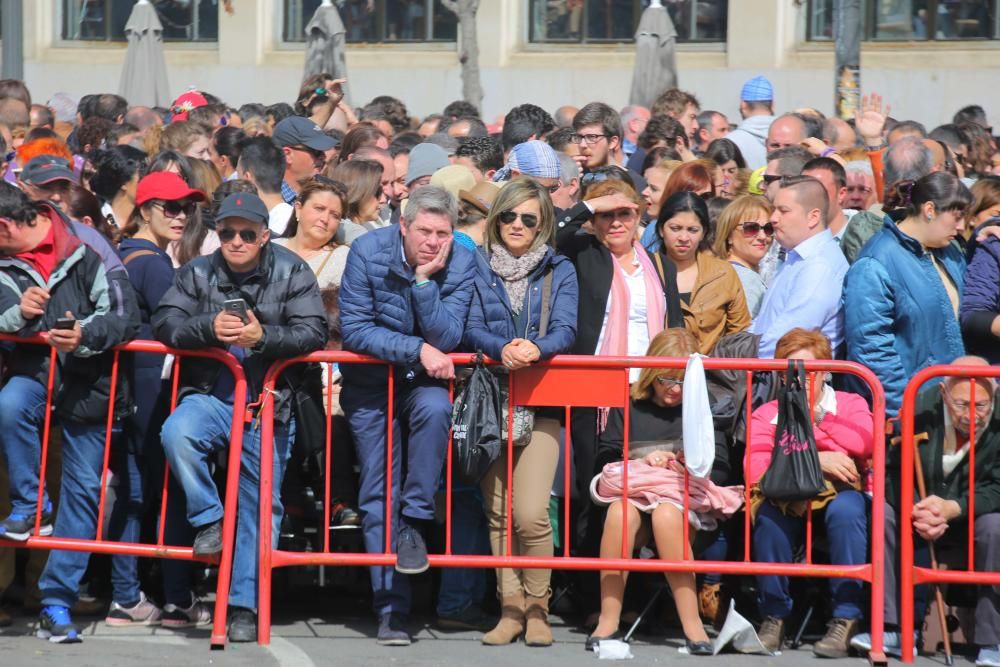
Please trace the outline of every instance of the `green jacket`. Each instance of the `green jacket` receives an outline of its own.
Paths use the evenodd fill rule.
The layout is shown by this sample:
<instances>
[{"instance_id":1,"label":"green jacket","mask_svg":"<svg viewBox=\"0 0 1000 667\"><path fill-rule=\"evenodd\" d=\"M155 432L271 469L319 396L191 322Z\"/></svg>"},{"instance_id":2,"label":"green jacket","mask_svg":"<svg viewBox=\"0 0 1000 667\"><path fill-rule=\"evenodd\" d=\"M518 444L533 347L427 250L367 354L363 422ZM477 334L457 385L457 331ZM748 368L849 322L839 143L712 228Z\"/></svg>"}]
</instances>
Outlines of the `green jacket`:
<instances>
[{"instance_id":1,"label":"green jacket","mask_svg":"<svg viewBox=\"0 0 1000 667\"><path fill-rule=\"evenodd\" d=\"M917 397L914 434L928 433L928 440L918 446L927 492L942 498L957 501L961 509L960 518L967 518L968 502L969 456L965 457L950 475L944 476L942 462L944 435L944 407L939 388L933 385ZM987 513L1000 512L1000 400L995 400L993 412L985 429L977 429L975 451L975 515L979 517ZM888 455L886 497L894 508L899 508L900 463L901 453L900 447L891 447ZM914 502L919 497L914 485Z\"/></svg>"}]
</instances>

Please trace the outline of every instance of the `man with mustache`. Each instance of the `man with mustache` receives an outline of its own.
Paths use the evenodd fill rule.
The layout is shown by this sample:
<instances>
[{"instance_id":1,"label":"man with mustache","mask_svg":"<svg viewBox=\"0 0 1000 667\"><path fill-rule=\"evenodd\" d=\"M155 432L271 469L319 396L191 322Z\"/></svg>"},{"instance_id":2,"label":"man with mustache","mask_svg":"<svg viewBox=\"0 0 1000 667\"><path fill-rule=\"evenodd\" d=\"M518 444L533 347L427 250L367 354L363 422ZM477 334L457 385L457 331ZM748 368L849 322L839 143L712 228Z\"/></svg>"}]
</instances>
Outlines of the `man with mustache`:
<instances>
[{"instance_id":1,"label":"man with mustache","mask_svg":"<svg viewBox=\"0 0 1000 667\"><path fill-rule=\"evenodd\" d=\"M927 440L917 446L928 495L913 506L913 521L915 561L918 565L929 566L929 543L936 544L939 558L945 550L951 553L960 552L957 562L965 563L969 504L969 442L971 419L975 418L975 548L976 572L995 572L1000 570L1000 428L1000 402L996 401L996 384L992 378L968 378L950 377L936 387L925 389L917 398L915 414L915 433L927 433ZM898 527L900 464L900 447L894 447L888 452L885 530L885 622L884 645L887 654L899 657L901 649L898 609ZM978 586L975 613L975 642L980 646L976 665L1000 665L1000 586ZM928 607L928 590L916 589L915 624L920 627ZM855 635L851 643L852 648L864 651L871 650L870 633ZM988 361L980 357L960 357L954 360L955 365L989 367Z\"/></svg>"}]
</instances>

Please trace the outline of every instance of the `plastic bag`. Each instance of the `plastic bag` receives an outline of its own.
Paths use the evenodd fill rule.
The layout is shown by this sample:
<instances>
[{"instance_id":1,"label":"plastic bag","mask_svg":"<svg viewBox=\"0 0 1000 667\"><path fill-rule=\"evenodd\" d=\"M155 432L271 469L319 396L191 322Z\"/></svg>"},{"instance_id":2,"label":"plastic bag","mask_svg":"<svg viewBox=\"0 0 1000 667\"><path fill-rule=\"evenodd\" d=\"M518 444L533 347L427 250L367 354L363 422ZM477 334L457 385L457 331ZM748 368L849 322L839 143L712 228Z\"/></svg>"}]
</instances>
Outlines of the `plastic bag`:
<instances>
[{"instance_id":1,"label":"plastic bag","mask_svg":"<svg viewBox=\"0 0 1000 667\"><path fill-rule=\"evenodd\" d=\"M708 478L712 470L716 451L715 432L704 369L701 355L692 354L688 360L684 378L682 405L683 448L685 464L689 473L693 476L701 478Z\"/></svg>"},{"instance_id":2,"label":"plastic bag","mask_svg":"<svg viewBox=\"0 0 1000 667\"><path fill-rule=\"evenodd\" d=\"M771 461L760 482L760 489L765 497L772 500L786 501L807 500L815 497L826 488L813 431L812 418L803 362L790 359L784 385L779 388L778 399L778 419Z\"/></svg>"},{"instance_id":3,"label":"plastic bag","mask_svg":"<svg viewBox=\"0 0 1000 667\"><path fill-rule=\"evenodd\" d=\"M467 383L455 400L453 408L453 477L459 484L472 486L478 485L490 466L499 456L502 447L500 429L500 394L497 377L479 362Z\"/></svg>"}]
</instances>

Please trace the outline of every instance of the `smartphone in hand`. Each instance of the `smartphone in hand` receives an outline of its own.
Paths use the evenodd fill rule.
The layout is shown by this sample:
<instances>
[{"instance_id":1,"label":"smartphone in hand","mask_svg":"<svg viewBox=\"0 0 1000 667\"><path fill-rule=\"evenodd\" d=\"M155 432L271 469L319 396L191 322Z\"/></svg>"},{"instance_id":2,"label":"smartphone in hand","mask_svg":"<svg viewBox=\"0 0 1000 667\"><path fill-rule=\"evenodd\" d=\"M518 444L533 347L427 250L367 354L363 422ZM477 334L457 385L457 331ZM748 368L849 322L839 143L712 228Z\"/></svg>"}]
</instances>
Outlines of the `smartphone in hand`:
<instances>
[{"instance_id":1,"label":"smartphone in hand","mask_svg":"<svg viewBox=\"0 0 1000 667\"><path fill-rule=\"evenodd\" d=\"M244 325L249 324L248 309L245 299L240 298L226 300L223 305L225 312L232 314L240 318Z\"/></svg>"}]
</instances>

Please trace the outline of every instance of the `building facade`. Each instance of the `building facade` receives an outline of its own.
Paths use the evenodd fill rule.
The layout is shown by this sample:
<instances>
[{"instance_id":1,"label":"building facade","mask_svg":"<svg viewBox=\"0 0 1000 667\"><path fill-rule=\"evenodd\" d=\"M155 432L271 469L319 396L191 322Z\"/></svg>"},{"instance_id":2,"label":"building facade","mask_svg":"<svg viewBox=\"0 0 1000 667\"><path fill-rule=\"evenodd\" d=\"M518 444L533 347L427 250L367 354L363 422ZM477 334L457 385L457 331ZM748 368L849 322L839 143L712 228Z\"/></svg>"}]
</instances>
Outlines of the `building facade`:
<instances>
[{"instance_id":1,"label":"building facade","mask_svg":"<svg viewBox=\"0 0 1000 667\"><path fill-rule=\"evenodd\" d=\"M627 102L634 56L631 38L646 0L481 0L477 21L485 117L490 120L516 104L529 101L548 109L601 99L618 108ZM677 62L680 86L697 94L703 106L737 117L738 89L744 80L762 73L773 80L779 109L814 106L826 113L833 112L833 0L664 0L676 22L679 38ZM1000 114L1000 0L863 0L865 40L862 47L862 88L879 92L889 101L897 118L914 118L932 126L949 120L956 109L974 102ZM210 91L235 106L248 101L294 101L303 66L303 28L321 0L233 0L234 14L226 14L221 0L153 0L165 25L166 56L171 86L179 93L191 87ZM354 105L380 94L400 96L414 115L434 113L462 94L455 19L437 0L337 0L349 34L347 60ZM59 91L78 95L117 90L125 49L123 30L133 0L31 0L24 3L25 78L40 101Z\"/></svg>"}]
</instances>

